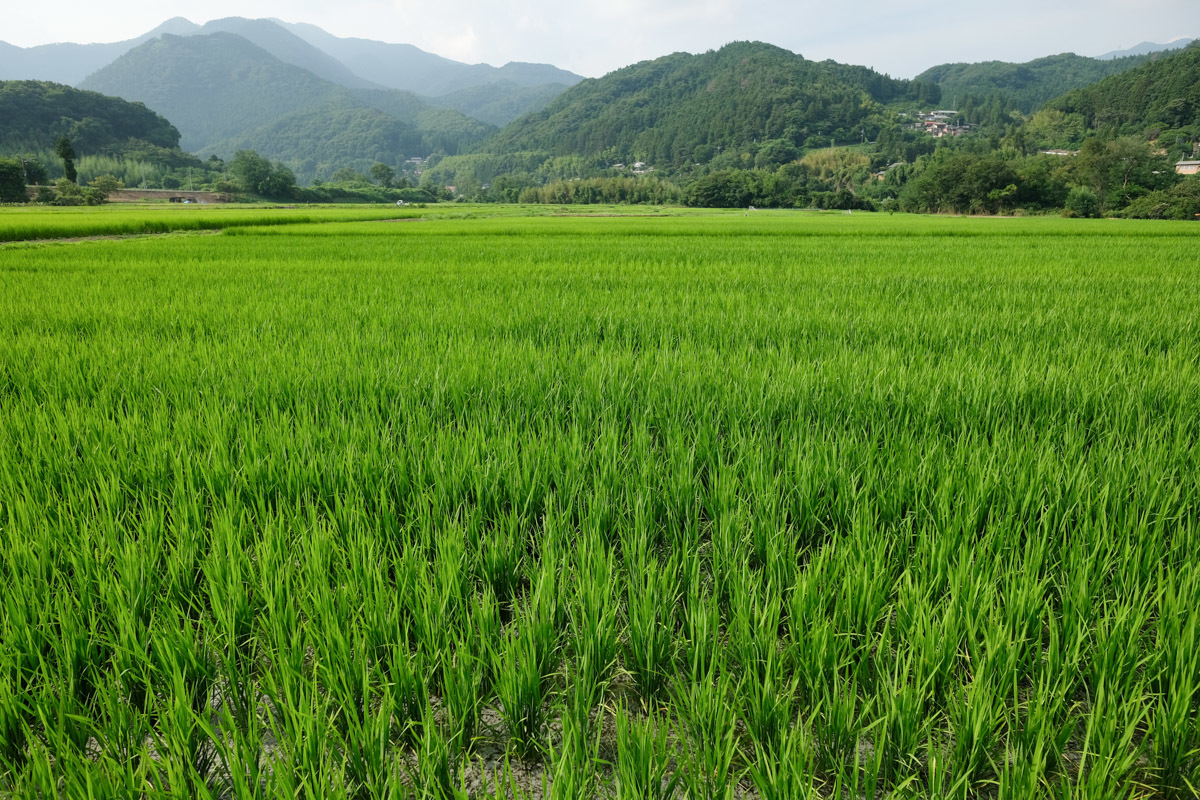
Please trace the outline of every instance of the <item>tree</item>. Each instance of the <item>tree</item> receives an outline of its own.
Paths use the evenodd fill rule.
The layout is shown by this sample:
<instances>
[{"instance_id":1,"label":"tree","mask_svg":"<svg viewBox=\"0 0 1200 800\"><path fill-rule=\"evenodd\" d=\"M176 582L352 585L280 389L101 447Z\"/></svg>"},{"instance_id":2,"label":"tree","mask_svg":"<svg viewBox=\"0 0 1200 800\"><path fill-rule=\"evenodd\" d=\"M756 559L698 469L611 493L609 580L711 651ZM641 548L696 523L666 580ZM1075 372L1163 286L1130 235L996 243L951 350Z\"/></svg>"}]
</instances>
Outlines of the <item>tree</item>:
<instances>
[{"instance_id":1,"label":"tree","mask_svg":"<svg viewBox=\"0 0 1200 800\"><path fill-rule=\"evenodd\" d=\"M89 182L89 186L94 189L100 200L106 200L112 193L125 188L124 182L111 175L101 175Z\"/></svg>"},{"instance_id":2,"label":"tree","mask_svg":"<svg viewBox=\"0 0 1200 800\"><path fill-rule=\"evenodd\" d=\"M1086 124L1082 114L1066 113L1053 109L1043 109L1034 114L1024 126L1024 136L1026 141L1030 141L1040 148L1062 148L1071 147L1082 141L1086 132Z\"/></svg>"},{"instance_id":3,"label":"tree","mask_svg":"<svg viewBox=\"0 0 1200 800\"><path fill-rule=\"evenodd\" d=\"M239 150L235 155L229 166L230 172L236 182L243 191L254 193L260 193L260 187L270 178L271 166L270 161L251 150Z\"/></svg>"},{"instance_id":4,"label":"tree","mask_svg":"<svg viewBox=\"0 0 1200 800\"><path fill-rule=\"evenodd\" d=\"M333 173L330 178L330 183L345 185L363 185L370 182L364 175L356 172L351 167L342 167Z\"/></svg>"},{"instance_id":5,"label":"tree","mask_svg":"<svg viewBox=\"0 0 1200 800\"><path fill-rule=\"evenodd\" d=\"M236 153L228 168L241 190L267 197L284 199L291 196L297 180L291 170L279 163L274 164L264 157L251 150L241 150Z\"/></svg>"},{"instance_id":6,"label":"tree","mask_svg":"<svg viewBox=\"0 0 1200 800\"><path fill-rule=\"evenodd\" d=\"M699 179L689 187L686 199L687 204L694 207L713 208L732 208L747 207L755 197L748 172L736 170L729 170L712 173Z\"/></svg>"},{"instance_id":7,"label":"tree","mask_svg":"<svg viewBox=\"0 0 1200 800\"><path fill-rule=\"evenodd\" d=\"M265 196L275 198L286 198L291 196L296 184L296 178L293 172L284 165L276 163L272 166L266 179L259 187L259 193Z\"/></svg>"},{"instance_id":8,"label":"tree","mask_svg":"<svg viewBox=\"0 0 1200 800\"><path fill-rule=\"evenodd\" d=\"M1150 144L1135 137L1120 137L1107 141L1092 137L1084 142L1080 153L1072 165L1080 183L1092 189L1098 197L1102 211L1129 204L1137 197L1151 190L1164 187L1172 176L1172 171L1166 159L1155 154ZM1163 176L1171 176L1164 180Z\"/></svg>"},{"instance_id":9,"label":"tree","mask_svg":"<svg viewBox=\"0 0 1200 800\"><path fill-rule=\"evenodd\" d=\"M0 158L0 202L7 203L23 203L27 201L25 177L24 170L21 162L14 159Z\"/></svg>"},{"instance_id":10,"label":"tree","mask_svg":"<svg viewBox=\"0 0 1200 800\"><path fill-rule=\"evenodd\" d=\"M77 177L77 172L74 163L76 156L75 151L70 141L67 137L63 136L57 140L55 148L56 155L63 161L65 175L68 181L75 184Z\"/></svg>"},{"instance_id":11,"label":"tree","mask_svg":"<svg viewBox=\"0 0 1200 800\"><path fill-rule=\"evenodd\" d=\"M393 168L381 162L378 162L370 168L370 176L378 183L385 188L392 188L395 178L395 172Z\"/></svg>"},{"instance_id":12,"label":"tree","mask_svg":"<svg viewBox=\"0 0 1200 800\"><path fill-rule=\"evenodd\" d=\"M21 158L24 169L26 185L46 185L49 181L48 171L45 166L40 160L33 156L28 155Z\"/></svg>"}]
</instances>

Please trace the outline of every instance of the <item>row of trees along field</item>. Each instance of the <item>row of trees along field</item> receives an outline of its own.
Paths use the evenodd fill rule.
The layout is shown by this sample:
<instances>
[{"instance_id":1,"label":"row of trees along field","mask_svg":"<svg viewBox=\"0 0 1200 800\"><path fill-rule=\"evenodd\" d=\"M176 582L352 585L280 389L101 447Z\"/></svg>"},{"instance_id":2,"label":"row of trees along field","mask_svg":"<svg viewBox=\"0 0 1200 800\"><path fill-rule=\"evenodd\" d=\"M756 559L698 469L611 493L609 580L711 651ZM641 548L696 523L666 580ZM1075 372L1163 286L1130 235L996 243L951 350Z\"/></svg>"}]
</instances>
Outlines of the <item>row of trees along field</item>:
<instances>
[{"instance_id":1,"label":"row of trees along field","mask_svg":"<svg viewBox=\"0 0 1200 800\"><path fill-rule=\"evenodd\" d=\"M0 203L23 203L32 198L35 202L59 205L97 204L104 201L113 192L127 187L212 191L235 196L309 202L397 202L432 202L447 198L445 191L436 192L418 187L414 181L386 163L375 163L366 175L347 167L337 170L327 182L315 181L308 187L299 186L295 174L284 164L272 161L251 150L240 151L227 162L213 155L203 161L195 158L187 167L177 168L159 161L144 161L103 154L78 156L70 139L61 136L54 150L23 154L17 157L0 157Z\"/></svg>"}]
</instances>

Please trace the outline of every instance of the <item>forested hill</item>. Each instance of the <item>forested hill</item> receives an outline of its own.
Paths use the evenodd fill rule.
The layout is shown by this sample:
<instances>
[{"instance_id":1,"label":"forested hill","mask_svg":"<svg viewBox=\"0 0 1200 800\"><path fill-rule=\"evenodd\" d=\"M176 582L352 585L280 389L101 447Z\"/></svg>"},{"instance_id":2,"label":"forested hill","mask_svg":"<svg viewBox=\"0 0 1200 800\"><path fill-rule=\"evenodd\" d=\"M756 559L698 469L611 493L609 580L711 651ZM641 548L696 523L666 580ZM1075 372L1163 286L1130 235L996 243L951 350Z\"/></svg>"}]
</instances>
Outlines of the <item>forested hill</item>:
<instances>
[{"instance_id":1,"label":"forested hill","mask_svg":"<svg viewBox=\"0 0 1200 800\"><path fill-rule=\"evenodd\" d=\"M181 134L170 122L141 104L89 91L83 91L61 84L39 81L0 81L0 153L33 152L52 148L60 136L68 137L78 152L92 154L125 152L131 147L142 148L146 145L171 150L178 146Z\"/></svg>"},{"instance_id":2,"label":"forested hill","mask_svg":"<svg viewBox=\"0 0 1200 800\"><path fill-rule=\"evenodd\" d=\"M1183 50L1163 56L1134 70L1110 77L1096 84L1069 93L1049 103L1046 108L1068 114L1079 114L1089 129L1111 131L1115 133L1141 133L1154 128L1192 128L1200 126L1200 42L1195 42Z\"/></svg>"},{"instance_id":3,"label":"forested hill","mask_svg":"<svg viewBox=\"0 0 1200 800\"><path fill-rule=\"evenodd\" d=\"M180 129L184 149L228 157L238 149L252 149L290 166L301 180L326 177L343 166L364 170L377 161L395 165L407 157L424 156L438 150L452 153L483 138L493 128L455 111L433 107L412 94L390 90L353 90L323 79L305 69L284 62L237 34L218 33L185 37L167 36L141 45L89 78L84 87L142 102L172 120Z\"/></svg>"},{"instance_id":4,"label":"forested hill","mask_svg":"<svg viewBox=\"0 0 1200 800\"><path fill-rule=\"evenodd\" d=\"M879 122L876 116L884 104L899 100L935 104L939 98L936 85L894 79L868 69L827 62L816 63L770 44L739 42L699 55L680 53L631 66L598 79L584 81L563 93L543 110L516 120L485 143L483 150L494 153L541 151L556 155L608 155L617 160L639 160L661 166L680 166L695 162L706 163L722 150L775 140L785 148L874 137Z\"/></svg>"},{"instance_id":5,"label":"forested hill","mask_svg":"<svg viewBox=\"0 0 1200 800\"><path fill-rule=\"evenodd\" d=\"M1041 58L1025 63L1014 63L997 61L943 64L926 70L916 79L937 83L950 106L962 107L969 99L975 103L999 95L1006 104L1027 113L1036 110L1049 101L1069 91L1092 84L1107 77L1139 67L1152 59L1166 55L1162 53L1145 54L1105 60L1067 53Z\"/></svg>"}]
</instances>

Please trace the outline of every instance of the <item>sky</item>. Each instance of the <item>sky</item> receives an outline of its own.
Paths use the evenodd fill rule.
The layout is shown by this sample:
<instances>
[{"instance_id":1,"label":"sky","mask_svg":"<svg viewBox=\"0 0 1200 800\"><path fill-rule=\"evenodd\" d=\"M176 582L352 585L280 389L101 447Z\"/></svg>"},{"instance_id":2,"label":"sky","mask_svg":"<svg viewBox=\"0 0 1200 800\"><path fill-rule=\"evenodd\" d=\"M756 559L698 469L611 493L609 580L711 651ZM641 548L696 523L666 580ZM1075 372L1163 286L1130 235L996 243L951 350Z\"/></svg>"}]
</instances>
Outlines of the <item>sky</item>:
<instances>
[{"instance_id":1,"label":"sky","mask_svg":"<svg viewBox=\"0 0 1200 800\"><path fill-rule=\"evenodd\" d=\"M592 78L627 65L678 51L703 52L736 40L763 40L814 59L866 65L899 77L910 77L937 63L991 60L1022 61L1064 51L1093 56L1148 41L1161 42L1200 36L1200 0L857 0L567 0L203 0L60 0L46 5L8 0L0 21L0 39L23 47L57 41L119 41L145 33L170 17L183 16L197 23L228 16L265 17L315 24L336 35L408 43L456 60L500 65L512 60L550 63Z\"/></svg>"}]
</instances>

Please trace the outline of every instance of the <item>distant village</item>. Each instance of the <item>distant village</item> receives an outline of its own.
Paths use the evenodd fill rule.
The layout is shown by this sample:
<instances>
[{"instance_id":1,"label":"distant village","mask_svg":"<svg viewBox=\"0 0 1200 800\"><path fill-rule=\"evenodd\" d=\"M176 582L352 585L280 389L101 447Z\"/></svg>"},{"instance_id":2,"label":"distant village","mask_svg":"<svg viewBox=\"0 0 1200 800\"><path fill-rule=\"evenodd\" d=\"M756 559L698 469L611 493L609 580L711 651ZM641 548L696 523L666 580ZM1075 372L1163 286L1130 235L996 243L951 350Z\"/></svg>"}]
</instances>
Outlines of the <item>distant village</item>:
<instances>
[{"instance_id":1,"label":"distant village","mask_svg":"<svg viewBox=\"0 0 1200 800\"><path fill-rule=\"evenodd\" d=\"M639 161L629 166L623 163L614 164L612 168L616 170L621 171L628 169L634 174L639 175L647 174L654 171L654 167L648 165L644 162Z\"/></svg>"},{"instance_id":2,"label":"distant village","mask_svg":"<svg viewBox=\"0 0 1200 800\"><path fill-rule=\"evenodd\" d=\"M929 135L936 138L953 137L961 136L973 130L973 126L965 122L955 121L958 116L958 112L954 110L936 110L917 114L917 120L910 125L911 129L922 130Z\"/></svg>"},{"instance_id":3,"label":"distant village","mask_svg":"<svg viewBox=\"0 0 1200 800\"><path fill-rule=\"evenodd\" d=\"M934 138L955 137L965 135L973 130L973 126L957 120L959 112L952 110L935 110L917 114L916 120L909 125L911 129L923 131ZM1176 163L1175 168L1176 173L1182 175L1200 175L1200 160L1183 160ZM1044 155L1071 157L1078 155L1079 150L1050 149L1039 151ZM877 179L882 180L886 172L898 165L889 165L888 169L876 174Z\"/></svg>"}]
</instances>

